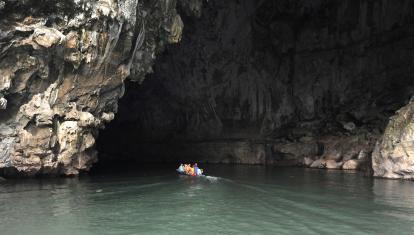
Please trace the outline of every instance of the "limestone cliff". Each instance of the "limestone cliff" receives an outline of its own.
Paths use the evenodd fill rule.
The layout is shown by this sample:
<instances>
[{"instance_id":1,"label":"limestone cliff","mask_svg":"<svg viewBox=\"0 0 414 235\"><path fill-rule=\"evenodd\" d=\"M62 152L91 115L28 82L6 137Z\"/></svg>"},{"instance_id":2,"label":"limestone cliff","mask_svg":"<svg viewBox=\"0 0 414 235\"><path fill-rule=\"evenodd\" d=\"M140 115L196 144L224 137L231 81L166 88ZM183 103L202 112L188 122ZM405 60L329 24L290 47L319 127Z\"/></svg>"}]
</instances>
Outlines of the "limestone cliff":
<instances>
[{"instance_id":1,"label":"limestone cliff","mask_svg":"<svg viewBox=\"0 0 414 235\"><path fill-rule=\"evenodd\" d=\"M182 21L176 10L177 1L173 0L35 0L0 0L0 168L7 174L19 172L26 175L45 174L62 174L69 175L78 174L80 170L88 170L97 159L94 147L99 128L103 128L107 122L111 121L118 109L117 102L124 92L124 81L128 76L137 81L142 81L147 73L151 72L154 59L167 43L174 43L180 40L183 27Z\"/></svg>"},{"instance_id":2,"label":"limestone cliff","mask_svg":"<svg viewBox=\"0 0 414 235\"><path fill-rule=\"evenodd\" d=\"M180 45L171 45L157 61L154 73L139 87L132 83L121 105L120 112L110 129L102 135L102 150L119 158L119 153L153 160L158 156L162 161L175 160L242 163L303 165L320 168L359 169L362 162L369 165L371 153L389 118L396 110L405 105L414 91L414 52L412 48L414 40L414 5L412 1L331 1L326 0L308 1L269 0L259 1L251 0L229 1L211 0L203 6L201 19L183 18L185 26L183 39ZM131 108L138 111L130 113Z\"/></svg>"},{"instance_id":3,"label":"limestone cliff","mask_svg":"<svg viewBox=\"0 0 414 235\"><path fill-rule=\"evenodd\" d=\"M389 178L393 178L414 179L414 102L411 103L397 111L396 115L392 117L385 131L383 136L376 146L373 155L373 162L374 176Z\"/></svg>"},{"instance_id":4,"label":"limestone cliff","mask_svg":"<svg viewBox=\"0 0 414 235\"><path fill-rule=\"evenodd\" d=\"M414 2L409 0L313 0L241 0L235 1L211 0L0 0L0 174L56 174L75 175L90 168L97 160L96 141L101 128L112 126L99 138L102 157L111 155L118 160L125 157L165 161L177 160L234 163L293 165L337 169L370 169L371 154L377 141L373 162L374 175L395 178L412 178L411 103L406 106L414 91ZM404 106L389 124L384 136L380 139L391 115ZM118 101L126 90L126 95L119 105ZM161 50L166 52L154 62Z\"/></svg>"}]
</instances>

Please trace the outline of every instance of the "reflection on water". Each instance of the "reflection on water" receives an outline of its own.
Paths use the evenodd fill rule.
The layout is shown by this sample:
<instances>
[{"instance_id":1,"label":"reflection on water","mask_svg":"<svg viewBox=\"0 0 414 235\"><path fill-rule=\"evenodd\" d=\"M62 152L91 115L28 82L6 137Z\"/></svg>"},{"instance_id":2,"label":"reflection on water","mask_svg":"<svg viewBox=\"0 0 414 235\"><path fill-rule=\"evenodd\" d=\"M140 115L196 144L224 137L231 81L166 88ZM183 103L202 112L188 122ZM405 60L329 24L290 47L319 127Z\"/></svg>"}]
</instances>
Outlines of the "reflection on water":
<instances>
[{"instance_id":1,"label":"reflection on water","mask_svg":"<svg viewBox=\"0 0 414 235\"><path fill-rule=\"evenodd\" d=\"M0 183L0 234L106 234L185 233L216 233L237 234L241 233L276 234L330 234L334 233L351 234L414 234L414 182L376 179L366 178L357 173L289 168L271 168L252 166L214 166L204 166L210 177L196 178L176 175L173 168L135 169L136 173L122 174L105 173L77 178L57 179L10 180Z\"/></svg>"},{"instance_id":2,"label":"reflection on water","mask_svg":"<svg viewBox=\"0 0 414 235\"><path fill-rule=\"evenodd\" d=\"M373 185L373 192L375 195L374 199L376 204L381 205L384 209L375 211L376 213L391 217L397 220L409 221L413 224L412 226L414 229L414 213L412 213L414 210L414 182L408 181L391 180L387 180L375 179ZM411 213L407 213L407 211L411 211Z\"/></svg>"}]
</instances>

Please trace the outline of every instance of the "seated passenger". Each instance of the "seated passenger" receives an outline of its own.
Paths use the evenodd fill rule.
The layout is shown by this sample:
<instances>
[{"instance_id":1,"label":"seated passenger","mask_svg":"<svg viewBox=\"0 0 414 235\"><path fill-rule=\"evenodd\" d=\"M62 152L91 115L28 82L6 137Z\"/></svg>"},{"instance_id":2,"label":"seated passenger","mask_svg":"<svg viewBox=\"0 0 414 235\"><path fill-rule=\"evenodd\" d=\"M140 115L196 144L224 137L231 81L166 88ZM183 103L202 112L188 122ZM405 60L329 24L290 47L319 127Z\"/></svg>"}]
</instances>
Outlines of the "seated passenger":
<instances>
[{"instance_id":1,"label":"seated passenger","mask_svg":"<svg viewBox=\"0 0 414 235\"><path fill-rule=\"evenodd\" d=\"M199 168L198 167L197 175L202 175L203 174L203 170Z\"/></svg>"},{"instance_id":2,"label":"seated passenger","mask_svg":"<svg viewBox=\"0 0 414 235\"><path fill-rule=\"evenodd\" d=\"M199 169L197 165L197 163L195 163L194 166L194 170L193 174L196 175L198 175L198 169Z\"/></svg>"},{"instance_id":3,"label":"seated passenger","mask_svg":"<svg viewBox=\"0 0 414 235\"><path fill-rule=\"evenodd\" d=\"M184 171L186 174L190 174L190 168L191 168L189 164L185 164L184 167Z\"/></svg>"},{"instance_id":4,"label":"seated passenger","mask_svg":"<svg viewBox=\"0 0 414 235\"><path fill-rule=\"evenodd\" d=\"M177 170L178 172L183 173L184 173L184 168L183 164L180 164L179 168Z\"/></svg>"}]
</instances>

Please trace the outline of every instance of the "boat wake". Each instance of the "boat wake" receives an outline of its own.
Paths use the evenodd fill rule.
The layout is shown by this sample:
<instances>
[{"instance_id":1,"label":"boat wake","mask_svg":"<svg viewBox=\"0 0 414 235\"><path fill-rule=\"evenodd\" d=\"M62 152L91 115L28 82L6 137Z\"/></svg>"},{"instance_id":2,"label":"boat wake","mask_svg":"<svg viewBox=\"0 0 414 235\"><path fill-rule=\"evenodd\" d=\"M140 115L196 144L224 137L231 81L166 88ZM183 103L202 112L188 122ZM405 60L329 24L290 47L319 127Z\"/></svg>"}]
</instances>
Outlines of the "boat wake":
<instances>
[{"instance_id":1,"label":"boat wake","mask_svg":"<svg viewBox=\"0 0 414 235\"><path fill-rule=\"evenodd\" d=\"M219 177L209 176L205 176L206 179L211 182L215 182L219 180L221 178Z\"/></svg>"}]
</instances>

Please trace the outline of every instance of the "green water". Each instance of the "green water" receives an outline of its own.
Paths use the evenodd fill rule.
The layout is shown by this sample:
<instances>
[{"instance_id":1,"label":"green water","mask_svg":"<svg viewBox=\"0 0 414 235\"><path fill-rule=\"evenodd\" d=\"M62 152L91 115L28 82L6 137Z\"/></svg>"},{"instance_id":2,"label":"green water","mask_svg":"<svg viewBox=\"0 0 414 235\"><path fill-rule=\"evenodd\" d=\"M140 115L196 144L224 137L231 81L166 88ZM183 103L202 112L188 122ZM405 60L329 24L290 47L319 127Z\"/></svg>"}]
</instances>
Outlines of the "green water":
<instances>
[{"instance_id":1,"label":"green water","mask_svg":"<svg viewBox=\"0 0 414 235\"><path fill-rule=\"evenodd\" d=\"M173 169L168 168L150 169L136 169L136 173L99 173L95 175L68 179L49 179L9 180L0 183L0 234L335 234L414 234L414 182L397 181L366 178L359 174L333 171L287 168L273 168L238 166L205 166L206 171L213 177L193 178L176 175Z\"/></svg>"}]
</instances>

